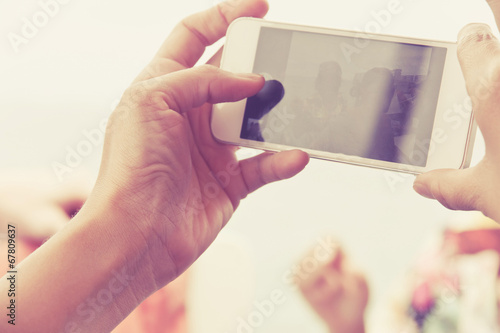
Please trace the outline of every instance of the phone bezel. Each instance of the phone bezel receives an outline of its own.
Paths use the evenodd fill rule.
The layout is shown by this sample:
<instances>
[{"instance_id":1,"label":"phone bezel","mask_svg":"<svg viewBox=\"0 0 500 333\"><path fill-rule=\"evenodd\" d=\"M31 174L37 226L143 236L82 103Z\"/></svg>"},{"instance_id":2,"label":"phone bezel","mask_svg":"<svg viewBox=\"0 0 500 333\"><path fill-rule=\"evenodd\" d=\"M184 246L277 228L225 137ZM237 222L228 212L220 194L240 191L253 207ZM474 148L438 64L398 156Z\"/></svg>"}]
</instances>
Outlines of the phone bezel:
<instances>
[{"instance_id":1,"label":"phone bezel","mask_svg":"<svg viewBox=\"0 0 500 333\"><path fill-rule=\"evenodd\" d=\"M281 23L252 18L240 18L232 23L229 28L222 58L221 68L228 71L239 73L252 72L256 54L261 27L266 27L349 37L356 38L368 38L383 41L442 47L448 48L431 140L433 144L433 150L428 156L426 167L395 163L308 149L299 148L308 153L311 157L345 163L395 171L417 174L440 168L464 168L469 166L475 131L472 110L466 110L460 114L461 120L460 125L455 129L450 119L450 111L456 124L459 115L453 114L455 108L461 105L461 110L469 108L465 84L456 53L456 43L378 34L370 34L353 31ZM298 148L278 144L248 140L240 138L241 129L247 99L234 103L225 103L214 106L211 119L212 134L219 142L270 151L277 151L288 150ZM445 136L446 140L442 142Z\"/></svg>"}]
</instances>

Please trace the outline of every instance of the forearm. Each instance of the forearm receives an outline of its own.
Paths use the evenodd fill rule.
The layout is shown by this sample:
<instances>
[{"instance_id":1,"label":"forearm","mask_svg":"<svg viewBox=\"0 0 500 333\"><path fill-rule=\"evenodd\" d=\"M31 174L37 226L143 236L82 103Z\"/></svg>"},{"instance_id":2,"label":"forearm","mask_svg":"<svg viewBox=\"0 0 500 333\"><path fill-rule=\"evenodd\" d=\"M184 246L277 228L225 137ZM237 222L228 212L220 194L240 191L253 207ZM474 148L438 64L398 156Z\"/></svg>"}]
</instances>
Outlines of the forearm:
<instances>
[{"instance_id":1,"label":"forearm","mask_svg":"<svg viewBox=\"0 0 500 333\"><path fill-rule=\"evenodd\" d=\"M145 298L154 291L155 285L150 274L150 266L147 257L143 257L145 250L140 248L138 236L118 214L97 209L83 209L69 224L25 260L17 267L16 296L17 317L14 326L6 322L9 318L3 315L4 319L0 323L0 331L5 332L15 331L58 332L94 332L109 331L128 315ZM0 283L0 296L2 308L8 304L7 293L10 284L4 276Z\"/></svg>"}]
</instances>

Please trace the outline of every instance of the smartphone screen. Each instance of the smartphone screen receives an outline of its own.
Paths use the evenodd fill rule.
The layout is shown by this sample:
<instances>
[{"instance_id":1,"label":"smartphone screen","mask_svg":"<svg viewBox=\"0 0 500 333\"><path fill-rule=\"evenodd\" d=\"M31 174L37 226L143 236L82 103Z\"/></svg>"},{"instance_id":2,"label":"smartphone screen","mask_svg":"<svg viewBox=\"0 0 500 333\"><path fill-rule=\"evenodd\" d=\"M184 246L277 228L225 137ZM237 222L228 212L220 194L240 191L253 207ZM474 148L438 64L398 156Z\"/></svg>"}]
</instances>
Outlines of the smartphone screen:
<instances>
[{"instance_id":1,"label":"smartphone screen","mask_svg":"<svg viewBox=\"0 0 500 333\"><path fill-rule=\"evenodd\" d=\"M305 32L261 27L253 72L263 74L267 81L261 92L247 100L240 138L244 139L390 162L425 167L428 159L428 150L423 149L431 139L447 52L447 48Z\"/></svg>"}]
</instances>

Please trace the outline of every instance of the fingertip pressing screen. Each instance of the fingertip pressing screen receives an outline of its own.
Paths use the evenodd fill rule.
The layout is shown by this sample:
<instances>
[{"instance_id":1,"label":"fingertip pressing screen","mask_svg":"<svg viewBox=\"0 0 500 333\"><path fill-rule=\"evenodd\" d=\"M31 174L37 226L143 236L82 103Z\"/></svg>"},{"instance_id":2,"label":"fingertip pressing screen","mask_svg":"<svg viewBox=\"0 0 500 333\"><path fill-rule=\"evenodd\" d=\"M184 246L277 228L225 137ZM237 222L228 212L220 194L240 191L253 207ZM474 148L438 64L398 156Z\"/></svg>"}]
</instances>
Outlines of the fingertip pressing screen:
<instances>
[{"instance_id":1,"label":"fingertip pressing screen","mask_svg":"<svg viewBox=\"0 0 500 333\"><path fill-rule=\"evenodd\" d=\"M266 85L257 95L247 100L240 138L325 152L341 154L409 165L425 167L428 159L428 143L431 139L447 52L447 48L412 44L262 27L260 34L253 71L266 76Z\"/></svg>"}]
</instances>

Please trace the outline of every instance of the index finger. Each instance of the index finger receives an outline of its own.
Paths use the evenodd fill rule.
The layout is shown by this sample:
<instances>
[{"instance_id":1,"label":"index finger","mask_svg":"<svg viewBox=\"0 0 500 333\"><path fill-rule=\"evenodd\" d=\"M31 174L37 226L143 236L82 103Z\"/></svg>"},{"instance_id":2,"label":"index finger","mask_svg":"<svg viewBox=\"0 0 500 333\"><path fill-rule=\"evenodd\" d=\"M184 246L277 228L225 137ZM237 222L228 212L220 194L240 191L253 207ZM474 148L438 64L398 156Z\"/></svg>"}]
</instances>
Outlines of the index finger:
<instances>
[{"instance_id":1,"label":"index finger","mask_svg":"<svg viewBox=\"0 0 500 333\"><path fill-rule=\"evenodd\" d=\"M193 67L203 54L206 48L225 36L228 26L236 19L242 17L255 17L262 18L267 12L269 7L266 0L227 0L207 10L190 16L181 21L174 29L170 35L165 41L148 67L148 72L140 76L141 80L170 73L177 70Z\"/></svg>"}]
</instances>

